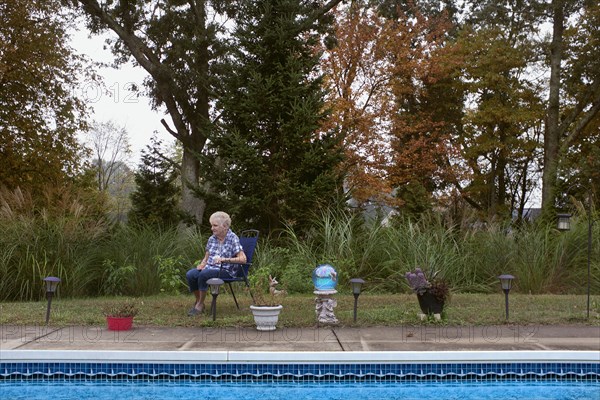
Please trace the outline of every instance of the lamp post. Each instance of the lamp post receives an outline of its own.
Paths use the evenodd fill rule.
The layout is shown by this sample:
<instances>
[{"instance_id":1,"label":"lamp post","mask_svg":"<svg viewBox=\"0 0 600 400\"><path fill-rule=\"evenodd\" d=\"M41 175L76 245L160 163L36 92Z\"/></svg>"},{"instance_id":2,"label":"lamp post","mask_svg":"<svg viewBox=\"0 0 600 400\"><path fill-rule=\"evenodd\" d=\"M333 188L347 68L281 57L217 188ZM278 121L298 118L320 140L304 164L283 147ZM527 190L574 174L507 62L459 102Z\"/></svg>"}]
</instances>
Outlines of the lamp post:
<instances>
[{"instance_id":1,"label":"lamp post","mask_svg":"<svg viewBox=\"0 0 600 400\"><path fill-rule=\"evenodd\" d=\"M589 187L587 187L587 202L585 209L588 222L587 243L587 319L590 317L590 303L591 281L591 264L592 242L592 235L593 221L591 205L592 203L592 197L591 182ZM562 231L570 230L570 220L571 214L558 214L558 224L557 228Z\"/></svg>"},{"instance_id":2,"label":"lamp post","mask_svg":"<svg viewBox=\"0 0 600 400\"><path fill-rule=\"evenodd\" d=\"M501 286L505 294L505 305L506 321L508 321L509 317L509 305L508 298L510 290L512 286L512 282L515 277L511 275L505 274L506 275L501 275L497 278L500 278Z\"/></svg>"},{"instance_id":3,"label":"lamp post","mask_svg":"<svg viewBox=\"0 0 600 400\"><path fill-rule=\"evenodd\" d=\"M57 287L61 280L57 277L47 277L43 279L46 284L47 311L46 314L46 326L49 322L51 304L53 296L56 291Z\"/></svg>"},{"instance_id":4,"label":"lamp post","mask_svg":"<svg viewBox=\"0 0 600 400\"><path fill-rule=\"evenodd\" d=\"M358 298L360 294L361 290L361 286L366 282L362 279L359 278L355 278L350 280L354 297L354 308L353 319L355 323L357 320L357 310Z\"/></svg>"},{"instance_id":5,"label":"lamp post","mask_svg":"<svg viewBox=\"0 0 600 400\"><path fill-rule=\"evenodd\" d=\"M207 281L208 286L209 285L212 298L211 308L213 320L214 322L216 319L216 303L217 297L219 293L220 287L224 282L222 279L218 278L212 278Z\"/></svg>"},{"instance_id":6,"label":"lamp post","mask_svg":"<svg viewBox=\"0 0 600 400\"><path fill-rule=\"evenodd\" d=\"M561 213L557 214L557 226L558 230L562 231L566 231L570 230L570 220L571 214L565 213Z\"/></svg>"}]
</instances>

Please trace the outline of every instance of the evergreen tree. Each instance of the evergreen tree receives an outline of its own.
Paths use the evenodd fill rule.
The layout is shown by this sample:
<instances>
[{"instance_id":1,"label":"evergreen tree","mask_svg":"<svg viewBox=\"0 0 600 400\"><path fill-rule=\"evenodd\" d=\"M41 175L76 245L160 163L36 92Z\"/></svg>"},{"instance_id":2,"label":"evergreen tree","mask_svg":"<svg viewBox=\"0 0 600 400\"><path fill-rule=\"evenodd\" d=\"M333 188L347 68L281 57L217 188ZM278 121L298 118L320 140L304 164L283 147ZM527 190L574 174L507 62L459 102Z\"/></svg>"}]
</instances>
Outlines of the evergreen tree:
<instances>
[{"instance_id":1,"label":"evergreen tree","mask_svg":"<svg viewBox=\"0 0 600 400\"><path fill-rule=\"evenodd\" d=\"M233 36L234 55L224 67L228 72L222 84L219 105L222 109L220 132L211 139L210 151L205 159L207 168L212 168L210 188L218 195L208 204L209 208L225 208L234 215L237 222L267 231L279 228L285 223L300 229L311 219L311 213L320 207L331 205L343 185L338 167L342 159L340 137L334 132L319 131L324 117L324 96L318 71L319 55L316 49L320 38L330 27L331 21L328 17L308 18L317 6L311 1L283 0L261 0L241 3L238 24Z\"/></svg>"},{"instance_id":2,"label":"evergreen tree","mask_svg":"<svg viewBox=\"0 0 600 400\"><path fill-rule=\"evenodd\" d=\"M109 39L108 44L113 52L116 64L121 64L131 61L149 74L144 84L155 108L165 110L169 118L161 121L169 133L184 146L181 164L181 209L200 224L205 212L205 198L196 195L200 191L211 191L210 187L205 186L206 171L200 167L197 155L207 150L208 139L212 134L214 116L220 113L213 108L215 101L215 92L221 83L215 61L220 57L228 58L224 53L230 27L234 26L233 18L239 9L247 7L248 0L122 0L118 1L94 0L77 0L70 2L87 17L87 26L92 34L98 34L110 29L119 39ZM310 3L310 7L305 7L311 14L302 21L309 27L316 20L320 19L342 0L330 0L325 4L315 1L301 3Z\"/></svg>"},{"instance_id":3,"label":"evergreen tree","mask_svg":"<svg viewBox=\"0 0 600 400\"><path fill-rule=\"evenodd\" d=\"M135 176L136 190L131 195L132 208L129 214L130 222L136 224L144 224L167 228L178 223L177 205L179 189L175 183L178 176L171 162L162 155L161 142L154 136L150 144L142 153L141 162Z\"/></svg>"}]
</instances>

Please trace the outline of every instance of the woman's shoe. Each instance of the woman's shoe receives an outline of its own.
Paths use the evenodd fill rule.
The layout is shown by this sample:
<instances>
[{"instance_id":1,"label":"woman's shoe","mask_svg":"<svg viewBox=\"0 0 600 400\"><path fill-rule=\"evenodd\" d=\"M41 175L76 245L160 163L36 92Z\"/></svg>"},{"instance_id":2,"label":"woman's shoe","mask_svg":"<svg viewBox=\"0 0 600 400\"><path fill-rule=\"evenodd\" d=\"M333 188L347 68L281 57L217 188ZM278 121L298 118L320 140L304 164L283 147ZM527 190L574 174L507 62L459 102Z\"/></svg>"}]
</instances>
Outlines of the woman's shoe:
<instances>
[{"instance_id":1,"label":"woman's shoe","mask_svg":"<svg viewBox=\"0 0 600 400\"><path fill-rule=\"evenodd\" d=\"M189 310L188 315L189 316L194 316L203 313L205 307L203 303L201 306L200 304L200 308L198 308L195 306L191 309Z\"/></svg>"},{"instance_id":2,"label":"woman's shoe","mask_svg":"<svg viewBox=\"0 0 600 400\"><path fill-rule=\"evenodd\" d=\"M187 312L188 316L194 316L198 314L198 310L194 307L193 307Z\"/></svg>"}]
</instances>

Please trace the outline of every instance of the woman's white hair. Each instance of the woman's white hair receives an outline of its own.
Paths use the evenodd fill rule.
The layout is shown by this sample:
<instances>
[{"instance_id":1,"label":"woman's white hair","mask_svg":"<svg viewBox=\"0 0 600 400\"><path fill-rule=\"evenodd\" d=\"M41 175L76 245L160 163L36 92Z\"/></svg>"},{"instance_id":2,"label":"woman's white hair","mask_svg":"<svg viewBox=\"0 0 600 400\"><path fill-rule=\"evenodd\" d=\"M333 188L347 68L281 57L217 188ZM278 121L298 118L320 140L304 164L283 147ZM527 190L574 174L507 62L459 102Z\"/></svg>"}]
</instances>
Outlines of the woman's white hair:
<instances>
[{"instance_id":1,"label":"woman's white hair","mask_svg":"<svg viewBox=\"0 0 600 400\"><path fill-rule=\"evenodd\" d=\"M209 221L211 223L215 222L220 224L228 228L231 226L231 220L230 216L226 213L222 211L217 211L210 216Z\"/></svg>"}]
</instances>

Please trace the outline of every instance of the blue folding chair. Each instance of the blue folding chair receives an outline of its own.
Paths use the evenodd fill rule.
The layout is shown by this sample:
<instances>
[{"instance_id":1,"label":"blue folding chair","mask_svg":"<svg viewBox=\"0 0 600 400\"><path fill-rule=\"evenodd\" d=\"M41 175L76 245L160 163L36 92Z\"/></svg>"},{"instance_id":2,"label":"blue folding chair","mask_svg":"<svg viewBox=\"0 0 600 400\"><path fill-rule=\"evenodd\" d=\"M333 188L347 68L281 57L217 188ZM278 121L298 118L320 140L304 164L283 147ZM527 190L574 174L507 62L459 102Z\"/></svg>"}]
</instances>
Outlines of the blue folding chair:
<instances>
[{"instance_id":1,"label":"blue folding chair","mask_svg":"<svg viewBox=\"0 0 600 400\"><path fill-rule=\"evenodd\" d=\"M238 310L240 308L235 295L232 285L235 282L244 282L254 302L254 298L249 286L248 276L249 270L252 264L252 260L259 236L259 231L252 229L243 231L239 235L241 245L246 256L246 263L243 264L239 263L230 263L237 266L234 276L231 276L227 273L220 274L226 277L220 276L223 281L228 284L230 290Z\"/></svg>"}]
</instances>

